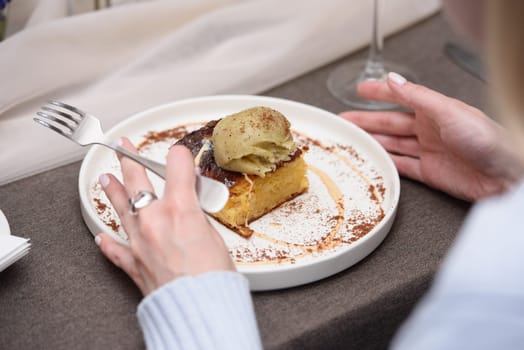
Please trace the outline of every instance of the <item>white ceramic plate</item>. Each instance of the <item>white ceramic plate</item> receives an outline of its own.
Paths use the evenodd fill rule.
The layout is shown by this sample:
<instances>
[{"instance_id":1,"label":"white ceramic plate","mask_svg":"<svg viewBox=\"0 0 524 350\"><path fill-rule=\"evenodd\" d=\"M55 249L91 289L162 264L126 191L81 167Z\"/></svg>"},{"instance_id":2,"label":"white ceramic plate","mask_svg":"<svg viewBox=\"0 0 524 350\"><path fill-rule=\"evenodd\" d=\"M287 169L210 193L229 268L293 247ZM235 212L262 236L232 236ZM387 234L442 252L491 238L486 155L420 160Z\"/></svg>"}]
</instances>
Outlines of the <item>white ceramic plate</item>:
<instances>
[{"instance_id":1,"label":"white ceramic plate","mask_svg":"<svg viewBox=\"0 0 524 350\"><path fill-rule=\"evenodd\" d=\"M0 273L5 269L24 256L28 253L30 248L30 244L27 239L22 238L11 235L10 228L7 219L0 209Z\"/></svg>"},{"instance_id":2,"label":"white ceramic plate","mask_svg":"<svg viewBox=\"0 0 524 350\"><path fill-rule=\"evenodd\" d=\"M287 100L260 96L227 95L196 98L174 102L139 113L120 123L107 132L108 140L127 135L135 144L141 143L148 132L183 126L194 129L206 122L255 106L266 106L278 110L290 120L297 141L308 149L304 158L310 167L308 174L310 185L309 191L250 224L255 233L248 241L212 219L213 224L223 236L239 271L247 276L252 290L269 290L291 287L319 280L348 268L372 252L383 240L389 231L395 217L400 191L399 177L394 165L384 149L364 131L329 112L312 106ZM94 235L102 231L112 233L115 238L124 241L126 236L121 227L117 229L119 221L97 183L98 176L105 172L119 173L118 163L113 152L95 145L85 157L79 175L79 186L82 213L87 226ZM158 160L163 160L171 141L144 148L144 154ZM152 175L153 184L159 194L163 189L163 181Z\"/></svg>"},{"instance_id":3,"label":"white ceramic plate","mask_svg":"<svg viewBox=\"0 0 524 350\"><path fill-rule=\"evenodd\" d=\"M0 235L10 235L10 228L7 220L5 216L1 210L0 211Z\"/></svg>"}]
</instances>

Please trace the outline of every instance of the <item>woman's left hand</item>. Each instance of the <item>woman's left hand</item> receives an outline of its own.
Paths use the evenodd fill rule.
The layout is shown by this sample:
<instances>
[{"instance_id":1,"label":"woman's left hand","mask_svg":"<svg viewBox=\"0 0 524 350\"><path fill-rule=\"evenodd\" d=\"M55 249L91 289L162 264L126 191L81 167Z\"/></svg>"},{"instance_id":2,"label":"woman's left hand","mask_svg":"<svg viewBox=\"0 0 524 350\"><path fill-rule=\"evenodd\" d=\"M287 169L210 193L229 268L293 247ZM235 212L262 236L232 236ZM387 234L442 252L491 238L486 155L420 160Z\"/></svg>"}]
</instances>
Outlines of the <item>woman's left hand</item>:
<instances>
[{"instance_id":1,"label":"woman's left hand","mask_svg":"<svg viewBox=\"0 0 524 350\"><path fill-rule=\"evenodd\" d=\"M522 179L523 171L509 142L507 132L481 111L460 101L443 95L426 87L408 82L394 73L390 73L386 82L370 81L359 84L359 92L364 98L397 104L413 111L408 113L399 111L352 111L341 113L342 117L366 130L388 151L400 174L428 185L458 198L472 201L502 193Z\"/></svg>"}]
</instances>

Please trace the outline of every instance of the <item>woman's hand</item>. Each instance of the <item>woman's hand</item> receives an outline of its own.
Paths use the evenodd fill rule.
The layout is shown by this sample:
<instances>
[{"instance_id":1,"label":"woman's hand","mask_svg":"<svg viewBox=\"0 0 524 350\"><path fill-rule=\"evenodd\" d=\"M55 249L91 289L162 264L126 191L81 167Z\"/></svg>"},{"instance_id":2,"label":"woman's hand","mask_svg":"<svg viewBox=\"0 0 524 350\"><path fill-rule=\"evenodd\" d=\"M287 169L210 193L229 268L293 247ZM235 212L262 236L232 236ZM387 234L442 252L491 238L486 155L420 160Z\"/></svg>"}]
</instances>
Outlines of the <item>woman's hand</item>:
<instances>
[{"instance_id":1,"label":"woman's hand","mask_svg":"<svg viewBox=\"0 0 524 350\"><path fill-rule=\"evenodd\" d=\"M100 177L100 183L119 216L129 239L129 247L119 244L108 235L102 233L95 238L105 256L129 275L145 296L164 284L178 277L186 275L195 275L214 270L236 270L227 249L221 237L208 221L199 205L195 189L195 179L194 162L190 151L182 146L173 146L168 153L166 183L163 197L155 200L145 208L137 209L137 216L129 214L129 198L135 196L138 191L153 191L153 187L142 166L127 158L120 158L124 182L124 186L113 175L105 174ZM122 139L123 147L137 152L127 139Z\"/></svg>"},{"instance_id":2,"label":"woman's hand","mask_svg":"<svg viewBox=\"0 0 524 350\"><path fill-rule=\"evenodd\" d=\"M479 110L457 100L448 97L422 86L406 82L404 78L394 73L389 73L387 82L364 82L359 87L359 93L365 98L393 103L403 106L414 112L411 113L392 111L377 112L359 111L341 112L342 117L354 123L372 134L390 154L400 174L424 183L461 199L473 200L500 193L519 180L523 173L521 167L513 154L508 138L503 129Z\"/></svg>"}]
</instances>

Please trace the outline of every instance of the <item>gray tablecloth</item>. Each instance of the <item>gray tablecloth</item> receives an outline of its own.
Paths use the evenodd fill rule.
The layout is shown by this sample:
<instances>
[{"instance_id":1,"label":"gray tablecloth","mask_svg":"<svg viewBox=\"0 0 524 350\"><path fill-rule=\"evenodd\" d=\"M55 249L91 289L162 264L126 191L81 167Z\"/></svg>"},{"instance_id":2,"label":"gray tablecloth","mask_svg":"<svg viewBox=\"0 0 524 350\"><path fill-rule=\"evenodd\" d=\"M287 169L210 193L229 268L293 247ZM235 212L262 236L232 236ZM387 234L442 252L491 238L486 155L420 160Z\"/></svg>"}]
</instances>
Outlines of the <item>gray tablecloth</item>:
<instances>
[{"instance_id":1,"label":"gray tablecloth","mask_svg":"<svg viewBox=\"0 0 524 350\"><path fill-rule=\"evenodd\" d=\"M135 349L145 347L135 316L136 307L141 299L140 293L128 278L101 255L80 215L77 180L80 163L76 163L0 187L0 206L9 220L14 234L31 238L33 246L31 253L0 274L0 349ZM325 280L291 289L253 294L254 301L263 342L267 349L384 349L397 328L430 285L432 277L467 213L470 205L406 179L401 179L401 197L397 219L389 235L379 248L357 265ZM484 85L448 61L441 52L447 40L457 40L441 16L437 15L386 40L385 57L409 65L418 75L423 84L482 108ZM324 82L330 71L340 63L366 56L364 51L321 68L269 91L265 94L304 102L335 112L348 109L329 95Z\"/></svg>"}]
</instances>

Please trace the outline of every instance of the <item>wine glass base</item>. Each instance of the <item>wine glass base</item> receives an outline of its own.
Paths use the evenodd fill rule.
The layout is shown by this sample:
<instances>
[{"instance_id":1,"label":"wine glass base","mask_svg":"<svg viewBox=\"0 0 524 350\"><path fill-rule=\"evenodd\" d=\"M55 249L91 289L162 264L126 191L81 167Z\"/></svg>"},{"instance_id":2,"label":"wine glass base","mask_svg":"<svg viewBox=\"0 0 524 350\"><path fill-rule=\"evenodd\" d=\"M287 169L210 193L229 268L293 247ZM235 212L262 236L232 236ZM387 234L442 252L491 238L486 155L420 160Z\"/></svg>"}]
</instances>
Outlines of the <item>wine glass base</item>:
<instances>
[{"instance_id":1,"label":"wine glass base","mask_svg":"<svg viewBox=\"0 0 524 350\"><path fill-rule=\"evenodd\" d=\"M365 80L363 74L366 64L366 59L361 61L354 61L343 64L334 69L329 76L327 82L328 89L333 96L343 103L355 109L372 110L390 110L401 109L402 107L397 105L373 100L364 99L358 95L357 88L359 83ZM405 77L408 81L417 82L416 76L407 67L386 61L384 65L386 72L395 72Z\"/></svg>"}]
</instances>

